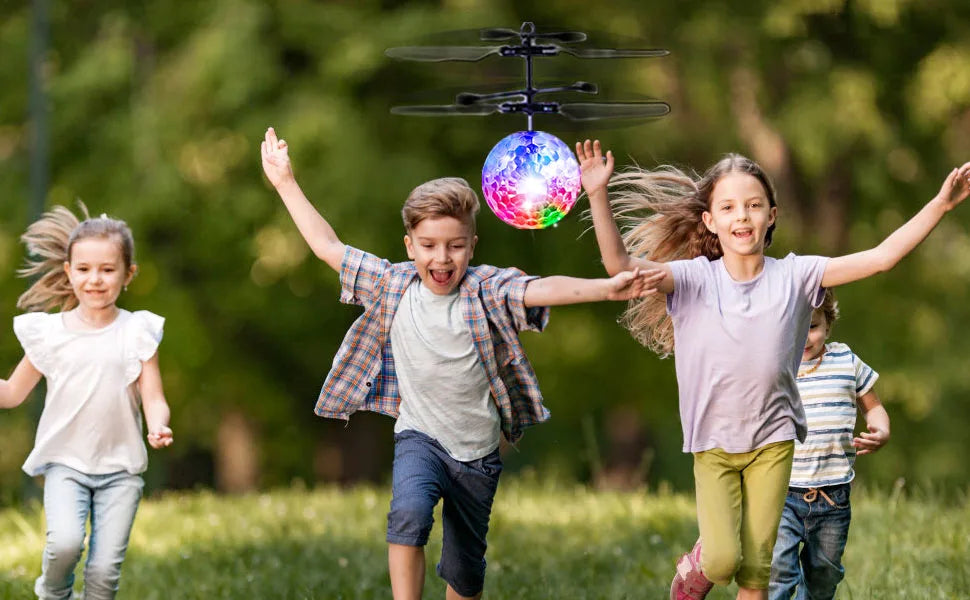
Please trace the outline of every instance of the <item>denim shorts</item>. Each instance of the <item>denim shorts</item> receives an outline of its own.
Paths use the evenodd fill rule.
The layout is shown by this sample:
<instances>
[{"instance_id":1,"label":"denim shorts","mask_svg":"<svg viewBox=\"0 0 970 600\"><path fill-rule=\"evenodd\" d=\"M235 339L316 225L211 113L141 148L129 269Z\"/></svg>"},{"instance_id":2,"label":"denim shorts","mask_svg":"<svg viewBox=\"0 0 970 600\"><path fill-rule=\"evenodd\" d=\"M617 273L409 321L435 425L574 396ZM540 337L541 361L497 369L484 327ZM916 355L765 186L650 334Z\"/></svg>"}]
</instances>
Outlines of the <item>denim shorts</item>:
<instances>
[{"instance_id":1,"label":"denim shorts","mask_svg":"<svg viewBox=\"0 0 970 600\"><path fill-rule=\"evenodd\" d=\"M443 539L441 559L437 566L437 574L462 596L474 596L484 589L486 537L493 500L503 465L497 449L482 458L466 462L454 460L437 441L422 433L412 430L396 433L392 480L392 499L388 516L387 543L421 547L427 543L433 522L433 511L439 499L443 499L442 520Z\"/></svg>"}]
</instances>

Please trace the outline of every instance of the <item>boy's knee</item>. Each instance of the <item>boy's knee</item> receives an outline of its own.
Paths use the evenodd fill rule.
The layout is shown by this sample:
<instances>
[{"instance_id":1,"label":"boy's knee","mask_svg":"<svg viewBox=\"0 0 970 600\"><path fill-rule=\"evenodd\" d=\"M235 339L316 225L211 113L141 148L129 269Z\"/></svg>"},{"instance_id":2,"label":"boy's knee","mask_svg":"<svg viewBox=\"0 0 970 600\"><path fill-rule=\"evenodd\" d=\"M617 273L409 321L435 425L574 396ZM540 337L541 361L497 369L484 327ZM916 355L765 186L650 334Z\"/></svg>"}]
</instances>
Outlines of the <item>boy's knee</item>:
<instances>
[{"instance_id":1,"label":"boy's knee","mask_svg":"<svg viewBox=\"0 0 970 600\"><path fill-rule=\"evenodd\" d=\"M734 549L718 549L704 546L702 550L701 568L704 575L711 581L719 585L727 585L732 581L739 568L741 561L740 552Z\"/></svg>"},{"instance_id":2,"label":"boy's knee","mask_svg":"<svg viewBox=\"0 0 970 600\"><path fill-rule=\"evenodd\" d=\"M483 557L470 555L466 553L447 553L443 551L441 561L437 566L437 574L451 586L454 591L464 597L474 597L483 590L486 567L486 562Z\"/></svg>"},{"instance_id":3,"label":"boy's knee","mask_svg":"<svg viewBox=\"0 0 970 600\"><path fill-rule=\"evenodd\" d=\"M387 542L391 543L415 546L422 546L426 544L433 524L433 514L434 504L419 498L412 498L408 499L395 499L388 514Z\"/></svg>"}]
</instances>

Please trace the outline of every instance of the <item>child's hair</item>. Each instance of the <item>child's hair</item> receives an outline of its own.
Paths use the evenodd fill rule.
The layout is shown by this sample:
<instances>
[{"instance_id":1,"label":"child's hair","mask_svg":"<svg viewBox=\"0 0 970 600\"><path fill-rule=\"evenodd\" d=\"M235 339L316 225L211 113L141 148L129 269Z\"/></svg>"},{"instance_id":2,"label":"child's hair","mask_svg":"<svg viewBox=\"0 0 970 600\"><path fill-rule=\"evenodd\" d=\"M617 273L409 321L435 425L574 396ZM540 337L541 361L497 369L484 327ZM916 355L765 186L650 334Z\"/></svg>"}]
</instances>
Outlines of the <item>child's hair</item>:
<instances>
[{"instance_id":1,"label":"child's hair","mask_svg":"<svg viewBox=\"0 0 970 600\"><path fill-rule=\"evenodd\" d=\"M702 214L709 210L713 190L720 179L730 173L744 173L753 176L762 184L771 208L776 206L775 191L766 173L756 162L737 154L728 154L699 177L693 172L689 174L675 167L663 166L653 171L636 167L619 173L612 178L609 186L616 189L612 203L616 216L624 230L624 243L629 254L660 262L695 258L703 255L712 261L724 255L717 236L709 231L703 222ZM635 339L661 356L667 356L674 351L673 327L665 306L666 298L662 295L652 295L632 302L619 321L627 327ZM764 247L770 246L775 225L771 224L767 230ZM654 214L645 218L641 215L645 210Z\"/></svg>"},{"instance_id":2,"label":"child's hair","mask_svg":"<svg viewBox=\"0 0 970 600\"><path fill-rule=\"evenodd\" d=\"M473 234L476 228L475 219L480 207L478 196L463 178L447 177L432 180L417 186L409 195L402 210L402 217L406 231L410 233L425 218L445 217L454 217L468 224Z\"/></svg>"},{"instance_id":3,"label":"child's hair","mask_svg":"<svg viewBox=\"0 0 970 600\"><path fill-rule=\"evenodd\" d=\"M64 269L64 262L70 262L72 248L76 242L90 238L115 238L121 250L126 272L134 263L134 247L132 233L124 221L110 218L103 214L99 217L91 218L85 205L78 202L84 220L80 221L71 211L62 206L56 206L31 225L21 237L21 241L26 245L28 257L25 266L17 272L20 277L40 276L18 299L17 306L25 311L48 311L54 309L69 310L77 306L78 302Z\"/></svg>"},{"instance_id":4,"label":"child's hair","mask_svg":"<svg viewBox=\"0 0 970 600\"><path fill-rule=\"evenodd\" d=\"M824 317L826 321L826 326L830 328L839 317L839 312L838 303L831 288L826 288L822 302L819 307L816 308L814 312L821 313Z\"/></svg>"}]
</instances>

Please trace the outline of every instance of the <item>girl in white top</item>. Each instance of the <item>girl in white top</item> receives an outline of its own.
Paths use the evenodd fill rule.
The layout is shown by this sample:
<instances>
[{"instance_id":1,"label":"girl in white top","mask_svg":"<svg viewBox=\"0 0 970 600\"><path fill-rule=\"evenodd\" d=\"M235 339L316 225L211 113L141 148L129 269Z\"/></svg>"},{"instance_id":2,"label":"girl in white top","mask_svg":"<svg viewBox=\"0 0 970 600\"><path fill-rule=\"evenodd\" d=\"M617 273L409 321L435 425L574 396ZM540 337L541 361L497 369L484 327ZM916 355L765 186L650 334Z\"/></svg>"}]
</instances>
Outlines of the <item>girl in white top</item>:
<instances>
[{"instance_id":1,"label":"girl in white top","mask_svg":"<svg viewBox=\"0 0 970 600\"><path fill-rule=\"evenodd\" d=\"M26 354L7 381L0 379L0 408L18 407L43 376L47 381L47 392L34 446L22 469L30 476L45 475L44 504L47 528L41 574L34 585L38 599L71 599L75 567L83 550L86 521L91 518L90 550L84 572L86 600L114 598L133 520L144 486L140 475L147 467L147 452L142 437L141 409L146 415L148 443L154 448L165 448L173 442L168 406L163 393L157 355L164 319L147 311L130 312L116 307L117 298L136 272L131 231L124 222L106 217L89 218L82 204L86 219L81 222L64 207L57 207L30 226L22 237L32 258L19 275L40 277L19 299L17 306L30 312L14 318L14 330Z\"/></svg>"}]
</instances>

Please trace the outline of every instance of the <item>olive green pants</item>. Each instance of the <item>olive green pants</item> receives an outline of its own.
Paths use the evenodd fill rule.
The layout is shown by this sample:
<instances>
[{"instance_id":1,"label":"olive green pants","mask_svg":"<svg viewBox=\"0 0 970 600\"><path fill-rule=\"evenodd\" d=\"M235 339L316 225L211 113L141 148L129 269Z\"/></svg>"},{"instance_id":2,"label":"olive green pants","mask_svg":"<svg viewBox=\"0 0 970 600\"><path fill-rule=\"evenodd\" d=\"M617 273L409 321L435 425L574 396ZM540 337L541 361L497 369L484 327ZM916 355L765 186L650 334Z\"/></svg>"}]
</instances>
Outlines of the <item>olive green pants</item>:
<instances>
[{"instance_id":1,"label":"olive green pants","mask_svg":"<svg viewBox=\"0 0 970 600\"><path fill-rule=\"evenodd\" d=\"M746 453L729 453L717 448L694 454L694 468L698 521L702 545L701 568L707 578L718 585L728 585L734 578L739 586L751 589L768 589L773 549L784 504L791 472L794 445L793 440L769 444Z\"/></svg>"}]
</instances>

